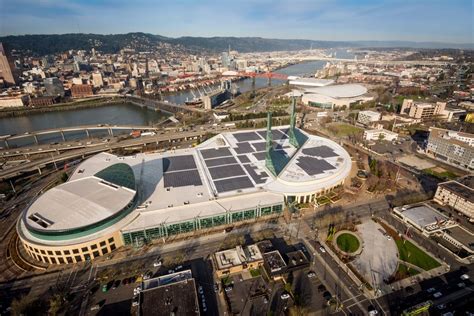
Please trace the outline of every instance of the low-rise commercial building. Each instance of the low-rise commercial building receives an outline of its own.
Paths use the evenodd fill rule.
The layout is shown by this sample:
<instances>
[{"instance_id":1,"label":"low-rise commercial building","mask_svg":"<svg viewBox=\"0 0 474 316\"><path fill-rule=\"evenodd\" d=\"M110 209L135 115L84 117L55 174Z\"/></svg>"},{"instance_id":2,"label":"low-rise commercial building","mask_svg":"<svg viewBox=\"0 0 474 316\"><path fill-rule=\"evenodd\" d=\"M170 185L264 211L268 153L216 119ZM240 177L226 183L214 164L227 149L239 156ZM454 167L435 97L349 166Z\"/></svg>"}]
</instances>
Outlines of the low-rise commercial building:
<instances>
[{"instance_id":1,"label":"low-rise commercial building","mask_svg":"<svg viewBox=\"0 0 474 316\"><path fill-rule=\"evenodd\" d=\"M138 315L164 315L185 316L194 315L199 316L200 312L195 279L192 277L191 270L184 271L162 276L144 281L142 284L142 289L139 295Z\"/></svg>"},{"instance_id":2,"label":"low-rise commercial building","mask_svg":"<svg viewBox=\"0 0 474 316\"><path fill-rule=\"evenodd\" d=\"M398 134L394 132L384 129L373 129L371 130L365 130L364 133L363 138L368 141L379 140L383 140L392 141L397 139L398 138Z\"/></svg>"},{"instance_id":3,"label":"low-rise commercial building","mask_svg":"<svg viewBox=\"0 0 474 316\"><path fill-rule=\"evenodd\" d=\"M18 96L19 97L0 97L0 108L19 107L23 107L24 105L22 97Z\"/></svg>"},{"instance_id":4,"label":"low-rise commercial building","mask_svg":"<svg viewBox=\"0 0 474 316\"><path fill-rule=\"evenodd\" d=\"M381 113L374 111L366 110L368 111L360 111L358 114L357 121L362 124L365 125L369 125L373 122L375 122L379 121L381 117Z\"/></svg>"},{"instance_id":5,"label":"low-rise commercial building","mask_svg":"<svg viewBox=\"0 0 474 316\"><path fill-rule=\"evenodd\" d=\"M462 120L466 115L466 110L462 109L452 108L446 108L441 114L443 118L444 119L449 122L458 121Z\"/></svg>"},{"instance_id":6,"label":"low-rise commercial building","mask_svg":"<svg viewBox=\"0 0 474 316\"><path fill-rule=\"evenodd\" d=\"M74 84L71 88L71 94L73 98L82 98L89 97L93 95L93 90L91 85L83 84Z\"/></svg>"},{"instance_id":7,"label":"low-rise commercial building","mask_svg":"<svg viewBox=\"0 0 474 316\"><path fill-rule=\"evenodd\" d=\"M251 269L256 269L263 265L263 257L257 245L251 245L243 247L239 245L233 249L216 252L213 257L214 261L213 260L216 275L220 278L226 275L238 273L244 270Z\"/></svg>"},{"instance_id":8,"label":"low-rise commercial building","mask_svg":"<svg viewBox=\"0 0 474 316\"><path fill-rule=\"evenodd\" d=\"M444 205L448 205L458 212L462 213L465 216L471 221L474 221L474 176L470 175L456 181L451 181L440 183L435 194L434 199L438 203Z\"/></svg>"},{"instance_id":9,"label":"low-rise commercial building","mask_svg":"<svg viewBox=\"0 0 474 316\"><path fill-rule=\"evenodd\" d=\"M444 162L466 170L474 170L474 134L460 132L437 128L430 128L430 133L426 149L426 154L434 158Z\"/></svg>"}]
</instances>

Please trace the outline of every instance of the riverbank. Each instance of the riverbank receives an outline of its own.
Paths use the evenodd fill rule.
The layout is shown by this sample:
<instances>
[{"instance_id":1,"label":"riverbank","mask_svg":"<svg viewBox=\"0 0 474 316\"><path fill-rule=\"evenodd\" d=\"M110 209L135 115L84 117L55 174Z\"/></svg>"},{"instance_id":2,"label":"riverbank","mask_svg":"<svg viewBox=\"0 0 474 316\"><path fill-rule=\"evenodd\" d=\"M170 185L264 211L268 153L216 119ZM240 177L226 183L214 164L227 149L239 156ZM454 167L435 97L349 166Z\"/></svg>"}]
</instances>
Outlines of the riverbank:
<instances>
[{"instance_id":1,"label":"riverbank","mask_svg":"<svg viewBox=\"0 0 474 316\"><path fill-rule=\"evenodd\" d=\"M72 110L92 108L105 106L123 104L127 102L121 97L96 97L98 98L56 104L51 106L39 107L24 107L12 108L4 109L0 110L0 118L10 118L23 116L27 116L32 114L52 112Z\"/></svg>"}]
</instances>

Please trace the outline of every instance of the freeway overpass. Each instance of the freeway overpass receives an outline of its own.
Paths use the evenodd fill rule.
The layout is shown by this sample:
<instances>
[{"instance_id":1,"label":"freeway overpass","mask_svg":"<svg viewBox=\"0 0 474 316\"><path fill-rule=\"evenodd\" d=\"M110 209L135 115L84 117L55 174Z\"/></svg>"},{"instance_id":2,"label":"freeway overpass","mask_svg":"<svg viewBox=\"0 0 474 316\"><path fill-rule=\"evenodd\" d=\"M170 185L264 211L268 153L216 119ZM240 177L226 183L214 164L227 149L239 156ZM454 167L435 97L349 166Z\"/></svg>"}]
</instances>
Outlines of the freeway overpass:
<instances>
[{"instance_id":1,"label":"freeway overpass","mask_svg":"<svg viewBox=\"0 0 474 316\"><path fill-rule=\"evenodd\" d=\"M89 131L101 130L106 131L112 137L114 137L114 130L120 131L121 130L134 130L151 131L155 131L159 129L159 128L151 126L144 126L124 125L120 126L114 125L114 126L99 124L101 125L87 125L70 127L58 128L42 130L34 132L28 132L24 134L19 135L5 136L0 137L5 143L6 148L10 148L9 147L8 141L16 140L20 139L33 137L37 145L39 144L38 140L38 136L42 135L53 134L60 134L63 141L67 141L64 133L69 132L73 132L84 131L89 139Z\"/></svg>"},{"instance_id":2,"label":"freeway overpass","mask_svg":"<svg viewBox=\"0 0 474 316\"><path fill-rule=\"evenodd\" d=\"M122 148L146 145L152 143L178 141L196 138L194 137L201 138L208 132L220 132L226 128L219 128L214 130L208 129L209 130L188 131L162 135L158 135L127 140L117 143L106 143L98 144L79 149L61 153L57 155L51 154L51 156L29 162L0 171L0 180L5 180L23 174L21 173L37 170L41 173L41 168L51 164L79 158L105 151Z\"/></svg>"}]
</instances>

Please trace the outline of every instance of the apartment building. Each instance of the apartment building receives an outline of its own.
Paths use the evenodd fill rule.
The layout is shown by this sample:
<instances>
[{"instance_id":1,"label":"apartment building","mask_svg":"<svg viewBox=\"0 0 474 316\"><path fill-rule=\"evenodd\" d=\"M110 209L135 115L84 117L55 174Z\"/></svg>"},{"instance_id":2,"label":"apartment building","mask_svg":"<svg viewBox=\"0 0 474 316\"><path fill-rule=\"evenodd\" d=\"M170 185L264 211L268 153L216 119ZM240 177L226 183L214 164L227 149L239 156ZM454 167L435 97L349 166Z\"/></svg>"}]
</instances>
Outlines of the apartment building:
<instances>
[{"instance_id":1,"label":"apartment building","mask_svg":"<svg viewBox=\"0 0 474 316\"><path fill-rule=\"evenodd\" d=\"M430 133L426 149L426 154L436 159L466 170L474 170L474 134L472 134L437 128L430 128Z\"/></svg>"},{"instance_id":2,"label":"apartment building","mask_svg":"<svg viewBox=\"0 0 474 316\"><path fill-rule=\"evenodd\" d=\"M434 199L437 203L444 205L448 205L458 212L459 212L468 217L470 221L474 221L474 176L470 175L455 181L450 181L439 184L437 190L435 194Z\"/></svg>"},{"instance_id":3,"label":"apartment building","mask_svg":"<svg viewBox=\"0 0 474 316\"><path fill-rule=\"evenodd\" d=\"M410 117L425 120L423 119L428 119L434 116L442 115L444 111L446 106L446 102L436 102L435 104L422 102L416 102L411 99L405 99L403 102L400 113L408 115Z\"/></svg>"}]
</instances>

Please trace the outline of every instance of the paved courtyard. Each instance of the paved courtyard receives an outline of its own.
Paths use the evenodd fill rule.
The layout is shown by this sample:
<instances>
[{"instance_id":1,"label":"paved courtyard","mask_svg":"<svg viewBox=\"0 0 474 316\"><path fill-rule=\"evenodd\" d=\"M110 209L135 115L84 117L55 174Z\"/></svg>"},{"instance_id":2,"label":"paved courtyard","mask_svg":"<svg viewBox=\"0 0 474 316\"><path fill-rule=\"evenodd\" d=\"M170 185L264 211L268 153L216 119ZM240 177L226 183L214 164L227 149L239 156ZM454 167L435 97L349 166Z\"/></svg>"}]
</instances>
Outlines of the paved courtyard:
<instances>
[{"instance_id":1,"label":"paved courtyard","mask_svg":"<svg viewBox=\"0 0 474 316\"><path fill-rule=\"evenodd\" d=\"M365 279L373 285L380 285L384 283L383 280L391 276L395 271L397 267L398 257L398 251L395 243L393 240L389 240L380 230L384 231L381 226L371 220L369 220L357 226L360 235L363 241L363 249L361 253L352 263Z\"/></svg>"}]
</instances>

